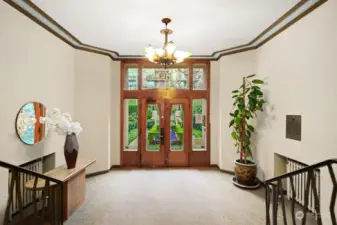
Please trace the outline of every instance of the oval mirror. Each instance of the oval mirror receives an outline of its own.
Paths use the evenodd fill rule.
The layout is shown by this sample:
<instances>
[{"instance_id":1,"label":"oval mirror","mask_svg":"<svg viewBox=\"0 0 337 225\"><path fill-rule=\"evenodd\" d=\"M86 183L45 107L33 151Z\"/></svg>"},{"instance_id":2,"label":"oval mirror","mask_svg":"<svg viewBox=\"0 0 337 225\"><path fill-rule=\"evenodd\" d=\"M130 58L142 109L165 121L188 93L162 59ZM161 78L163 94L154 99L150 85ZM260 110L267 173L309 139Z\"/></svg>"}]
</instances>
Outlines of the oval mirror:
<instances>
[{"instance_id":1,"label":"oval mirror","mask_svg":"<svg viewBox=\"0 0 337 225\"><path fill-rule=\"evenodd\" d=\"M17 115L16 122L16 131L18 136L22 142L28 145L33 145L38 143L44 139L47 133L47 129L45 129L45 125L40 122L40 117L46 117L46 107L42 103L36 102L29 102L24 105L19 111Z\"/></svg>"}]
</instances>

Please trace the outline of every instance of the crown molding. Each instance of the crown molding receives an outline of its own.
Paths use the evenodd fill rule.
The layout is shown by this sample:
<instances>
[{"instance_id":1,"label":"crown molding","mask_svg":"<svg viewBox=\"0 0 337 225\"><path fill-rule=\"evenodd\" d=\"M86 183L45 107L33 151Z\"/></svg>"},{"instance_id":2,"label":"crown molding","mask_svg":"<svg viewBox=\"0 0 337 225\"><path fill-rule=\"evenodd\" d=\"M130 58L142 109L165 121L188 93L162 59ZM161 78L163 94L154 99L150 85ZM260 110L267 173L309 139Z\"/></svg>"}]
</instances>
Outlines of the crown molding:
<instances>
[{"instance_id":1,"label":"crown molding","mask_svg":"<svg viewBox=\"0 0 337 225\"><path fill-rule=\"evenodd\" d=\"M329 0L302 0L293 7L261 33L251 41L249 43L213 52L211 55L193 55L191 59L206 59L216 61L224 56L257 49L285 30L292 25L317 8ZM3 0L32 20L74 48L80 50L108 56L113 60L134 59L142 59L146 57L140 55L122 55L117 52L83 43L77 38L59 24L45 12L32 2L29 0Z\"/></svg>"}]
</instances>

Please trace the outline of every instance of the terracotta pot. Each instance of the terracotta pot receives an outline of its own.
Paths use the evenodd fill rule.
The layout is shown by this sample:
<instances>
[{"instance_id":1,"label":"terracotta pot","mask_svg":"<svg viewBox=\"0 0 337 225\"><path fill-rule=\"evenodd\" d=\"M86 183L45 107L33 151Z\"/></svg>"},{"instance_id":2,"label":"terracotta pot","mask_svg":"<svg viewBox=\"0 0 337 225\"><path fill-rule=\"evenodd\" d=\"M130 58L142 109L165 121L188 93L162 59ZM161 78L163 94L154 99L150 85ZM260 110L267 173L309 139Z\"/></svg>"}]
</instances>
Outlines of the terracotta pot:
<instances>
[{"instance_id":1,"label":"terracotta pot","mask_svg":"<svg viewBox=\"0 0 337 225\"><path fill-rule=\"evenodd\" d=\"M66 138L64 148L64 153L67 166L68 169L72 169L76 167L76 163L79 149L79 146L77 138L75 134L74 133L70 135L67 135Z\"/></svg>"},{"instance_id":2,"label":"terracotta pot","mask_svg":"<svg viewBox=\"0 0 337 225\"><path fill-rule=\"evenodd\" d=\"M250 186L256 185L256 181L257 167L256 163L252 161L248 160L247 159L247 163L241 163L239 159L235 161L235 173L236 179L238 183L243 185Z\"/></svg>"}]
</instances>

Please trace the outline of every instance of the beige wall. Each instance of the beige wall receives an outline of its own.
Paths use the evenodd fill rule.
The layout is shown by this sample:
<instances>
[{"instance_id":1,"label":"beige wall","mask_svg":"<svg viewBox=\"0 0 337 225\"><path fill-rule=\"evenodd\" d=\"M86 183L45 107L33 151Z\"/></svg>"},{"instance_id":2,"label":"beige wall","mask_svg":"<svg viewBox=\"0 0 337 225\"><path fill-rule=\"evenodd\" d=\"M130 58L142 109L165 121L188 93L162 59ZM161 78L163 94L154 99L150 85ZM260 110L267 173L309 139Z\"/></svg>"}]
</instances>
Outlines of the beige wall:
<instances>
[{"instance_id":1,"label":"beige wall","mask_svg":"<svg viewBox=\"0 0 337 225\"><path fill-rule=\"evenodd\" d=\"M337 121L334 117L337 113L337 66L336 62L337 56L337 31L336 27L337 15L337 1L329 1L266 44L258 50L258 74L266 78L267 84L266 89L269 103L266 113L268 119L260 122L259 152L258 156L264 169L273 167L265 162L273 163L273 153L276 152L307 163L312 163L337 156L337 149L334 144L337 137L335 130ZM288 113L302 115L302 142L285 139L285 117ZM273 171L266 170L266 177L273 176Z\"/></svg>"},{"instance_id":2,"label":"beige wall","mask_svg":"<svg viewBox=\"0 0 337 225\"><path fill-rule=\"evenodd\" d=\"M120 84L119 77L120 63L111 60L109 57L83 51L76 50L75 55L75 103L75 119L81 122L84 130L79 136L80 148L80 156L88 158L94 158L98 161L89 168L87 172L90 173L107 170L111 167L111 163L114 165L119 165L119 133L120 127L119 120L120 90L119 88Z\"/></svg>"},{"instance_id":3,"label":"beige wall","mask_svg":"<svg viewBox=\"0 0 337 225\"><path fill-rule=\"evenodd\" d=\"M72 114L74 112L73 108L74 64L74 50L66 44L4 2L0 0L0 31L0 101L1 105L0 110L0 160L7 161L15 164L19 164L42 156L52 152L56 152L56 160L57 165L64 163L63 151L64 137L52 134L42 143L32 146L24 145L17 137L14 125L17 113L23 104L30 101L39 101L49 108L57 107ZM0 168L0 221L7 195L7 170Z\"/></svg>"},{"instance_id":4,"label":"beige wall","mask_svg":"<svg viewBox=\"0 0 337 225\"><path fill-rule=\"evenodd\" d=\"M218 96L218 108L219 112L218 119L217 132L213 130L212 136L217 133L217 139L219 156L218 160L220 168L224 170L233 171L234 160L238 157L234 145L234 143L231 138L231 134L232 130L228 126L230 119L230 113L233 107L232 102L231 94L232 90L236 89L241 86L242 78L241 77L256 73L256 51L250 51L242 53L223 57L219 60L219 69L220 73L218 81L219 82L218 87L219 87Z\"/></svg>"},{"instance_id":5,"label":"beige wall","mask_svg":"<svg viewBox=\"0 0 337 225\"><path fill-rule=\"evenodd\" d=\"M336 128L337 122L335 118L337 114L337 66L336 62L337 56L337 31L336 27L337 15L337 1L331 0L320 7L257 50L223 57L219 62L220 66L218 91L214 90L212 92L218 92L219 112L218 120L221 126L217 127L219 137L213 137L216 132L212 132L212 138L220 139L217 143L219 154L219 165L221 169L233 171L233 160L238 157L235 153L228 126L229 114L232 106L231 91L240 85L241 77L256 72L267 84L264 89L268 103L265 108L265 112L259 114L256 124L257 130L253 142L256 146L254 155L259 167L258 177L263 180L274 177L274 169L275 153L309 164L331 158L337 158L337 149L335 143L337 136ZM302 141L300 142L285 138L285 117L288 113L302 115ZM332 187L327 170L322 170L321 179L321 189L322 215L324 224L331 224L328 209Z\"/></svg>"},{"instance_id":6,"label":"beige wall","mask_svg":"<svg viewBox=\"0 0 337 225\"><path fill-rule=\"evenodd\" d=\"M218 165L219 163L219 131L220 127L219 120L220 113L219 104L219 97L220 85L219 81L220 77L220 65L219 61L212 61L211 64L211 68L210 87L210 112L211 134L210 142L211 148L211 165Z\"/></svg>"},{"instance_id":7,"label":"beige wall","mask_svg":"<svg viewBox=\"0 0 337 225\"><path fill-rule=\"evenodd\" d=\"M261 168L263 178L269 178L273 176L274 160L274 153L278 153L305 163L310 164L329 158L337 158L337 149L336 145L337 135L336 129L337 125L337 40L337 31L336 27L337 15L337 1L333 0L327 2L304 18L263 46L258 51L258 64L257 73L268 81L266 91L269 104L266 108L266 113L261 116L258 122L258 128L259 132L257 144L257 160ZM302 115L302 142L285 139L285 117L288 113ZM331 182L325 169L322 173L322 201L323 205L322 212L326 224L330 224L327 213L331 190Z\"/></svg>"},{"instance_id":8,"label":"beige wall","mask_svg":"<svg viewBox=\"0 0 337 225\"><path fill-rule=\"evenodd\" d=\"M120 87L120 62L111 61L111 78L110 83L111 81L110 96L110 104L111 108L110 117L110 135L109 133L110 141L110 146L111 166L120 165Z\"/></svg>"}]
</instances>

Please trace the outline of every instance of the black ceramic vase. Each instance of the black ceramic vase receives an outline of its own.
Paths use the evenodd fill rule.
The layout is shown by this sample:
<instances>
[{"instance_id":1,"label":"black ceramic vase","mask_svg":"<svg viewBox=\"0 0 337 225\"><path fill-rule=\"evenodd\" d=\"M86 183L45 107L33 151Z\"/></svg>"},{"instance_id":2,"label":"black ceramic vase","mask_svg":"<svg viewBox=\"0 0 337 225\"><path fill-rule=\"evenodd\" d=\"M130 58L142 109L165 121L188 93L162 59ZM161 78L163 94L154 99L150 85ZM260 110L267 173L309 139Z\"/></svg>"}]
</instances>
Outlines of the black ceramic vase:
<instances>
[{"instance_id":1,"label":"black ceramic vase","mask_svg":"<svg viewBox=\"0 0 337 225\"><path fill-rule=\"evenodd\" d=\"M64 153L67 166L68 169L72 169L76 167L76 163L79 149L79 146L77 138L75 134L73 132L71 135L67 135L66 138L64 148Z\"/></svg>"}]
</instances>

